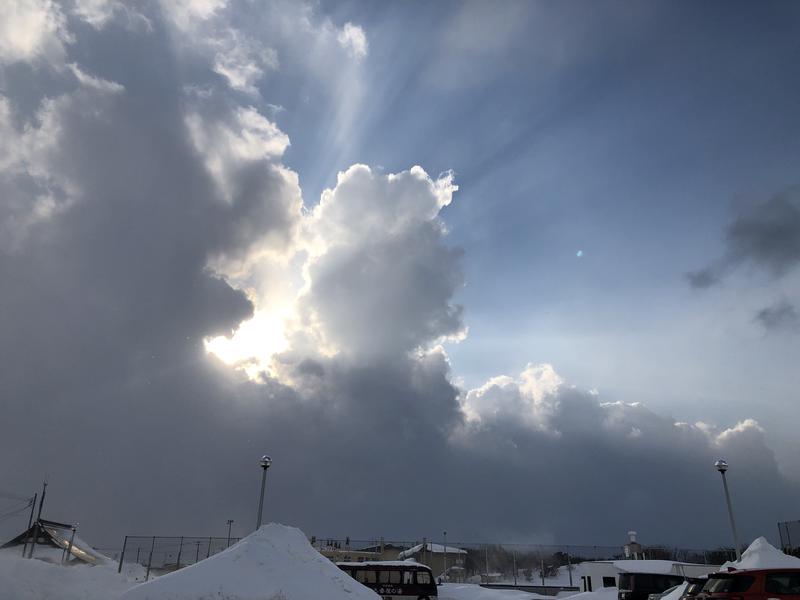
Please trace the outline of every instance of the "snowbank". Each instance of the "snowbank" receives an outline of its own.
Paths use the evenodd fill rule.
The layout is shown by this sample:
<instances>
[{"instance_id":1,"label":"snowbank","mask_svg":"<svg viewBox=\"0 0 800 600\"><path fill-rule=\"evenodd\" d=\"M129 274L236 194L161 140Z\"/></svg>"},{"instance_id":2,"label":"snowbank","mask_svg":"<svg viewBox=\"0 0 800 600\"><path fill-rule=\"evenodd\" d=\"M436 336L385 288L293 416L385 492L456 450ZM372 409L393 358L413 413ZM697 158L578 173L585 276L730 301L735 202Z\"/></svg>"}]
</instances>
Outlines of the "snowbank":
<instances>
[{"instance_id":1,"label":"snowbank","mask_svg":"<svg viewBox=\"0 0 800 600\"><path fill-rule=\"evenodd\" d=\"M545 597L536 594L515 590L486 589L476 584L461 584L447 583L438 587L438 600L537 600ZM552 600L551 596L548 600Z\"/></svg>"},{"instance_id":2,"label":"snowbank","mask_svg":"<svg viewBox=\"0 0 800 600\"><path fill-rule=\"evenodd\" d=\"M107 600L118 597L134 584L118 573L113 565L76 565L66 566L38 559L23 559L19 548L0 549L0 600ZM59 558L62 551L57 549Z\"/></svg>"},{"instance_id":3,"label":"snowbank","mask_svg":"<svg viewBox=\"0 0 800 600\"><path fill-rule=\"evenodd\" d=\"M122 600L195 600L217 598L234 600L379 600L379 596L347 575L313 548L299 529L276 524L269 524L222 552L193 565L132 588L122 596Z\"/></svg>"},{"instance_id":4,"label":"snowbank","mask_svg":"<svg viewBox=\"0 0 800 600\"><path fill-rule=\"evenodd\" d=\"M739 570L748 569L777 568L800 568L800 559L785 554L773 546L763 537L759 537L745 550L740 561L729 561L725 563L720 567L720 571L725 571L729 568L734 568Z\"/></svg>"}]
</instances>

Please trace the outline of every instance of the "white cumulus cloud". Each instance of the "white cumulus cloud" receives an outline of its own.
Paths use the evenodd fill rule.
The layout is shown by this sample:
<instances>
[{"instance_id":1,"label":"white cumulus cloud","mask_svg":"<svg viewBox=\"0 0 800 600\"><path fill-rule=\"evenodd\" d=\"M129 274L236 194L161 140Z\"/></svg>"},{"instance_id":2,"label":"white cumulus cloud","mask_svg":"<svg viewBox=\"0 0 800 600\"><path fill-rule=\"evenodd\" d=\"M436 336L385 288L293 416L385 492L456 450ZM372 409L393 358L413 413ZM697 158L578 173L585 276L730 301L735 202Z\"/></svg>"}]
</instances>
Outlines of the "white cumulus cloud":
<instances>
[{"instance_id":1,"label":"white cumulus cloud","mask_svg":"<svg viewBox=\"0 0 800 600\"><path fill-rule=\"evenodd\" d=\"M339 31L337 37L338 42L356 59L361 59L367 56L368 52L368 43L366 35L361 27L352 23L348 22Z\"/></svg>"}]
</instances>

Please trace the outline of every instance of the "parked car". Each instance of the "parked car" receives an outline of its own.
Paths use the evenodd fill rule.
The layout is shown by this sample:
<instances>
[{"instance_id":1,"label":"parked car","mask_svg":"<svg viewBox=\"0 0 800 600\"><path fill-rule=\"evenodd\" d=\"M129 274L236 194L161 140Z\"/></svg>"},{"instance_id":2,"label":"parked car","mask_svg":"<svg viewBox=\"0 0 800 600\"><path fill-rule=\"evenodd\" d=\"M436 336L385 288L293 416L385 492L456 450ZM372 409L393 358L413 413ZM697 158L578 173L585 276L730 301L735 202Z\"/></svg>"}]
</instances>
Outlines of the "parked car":
<instances>
[{"instance_id":1,"label":"parked car","mask_svg":"<svg viewBox=\"0 0 800 600\"><path fill-rule=\"evenodd\" d=\"M800 569L760 569L756 570L746 570L715 573L709 575L701 593L697 596L697 600L796 600L800 595Z\"/></svg>"},{"instance_id":2,"label":"parked car","mask_svg":"<svg viewBox=\"0 0 800 600\"><path fill-rule=\"evenodd\" d=\"M648 600L649 594L659 594L670 588L681 584L684 580L683 576L668 574L626 573L620 573L618 581L618 600Z\"/></svg>"},{"instance_id":3,"label":"parked car","mask_svg":"<svg viewBox=\"0 0 800 600\"><path fill-rule=\"evenodd\" d=\"M680 584L679 585L675 585L662 592L656 593L652 593L648 595L648 600L659 600L668 594L669 594L678 588Z\"/></svg>"},{"instance_id":4,"label":"parked car","mask_svg":"<svg viewBox=\"0 0 800 600\"><path fill-rule=\"evenodd\" d=\"M679 600L696 600L697 596L701 593L708 577L703 577L701 578L687 578L686 580L688 585L681 596Z\"/></svg>"}]
</instances>

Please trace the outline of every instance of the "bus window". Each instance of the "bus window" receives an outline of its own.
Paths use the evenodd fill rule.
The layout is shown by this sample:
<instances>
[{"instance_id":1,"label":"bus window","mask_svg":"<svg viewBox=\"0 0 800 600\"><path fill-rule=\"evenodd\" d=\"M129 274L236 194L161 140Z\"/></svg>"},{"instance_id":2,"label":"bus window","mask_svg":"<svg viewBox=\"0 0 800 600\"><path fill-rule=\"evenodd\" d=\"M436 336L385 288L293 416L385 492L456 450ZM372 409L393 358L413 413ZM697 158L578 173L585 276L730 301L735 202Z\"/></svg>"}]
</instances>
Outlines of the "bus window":
<instances>
[{"instance_id":1,"label":"bus window","mask_svg":"<svg viewBox=\"0 0 800 600\"><path fill-rule=\"evenodd\" d=\"M403 584L406 585L414 584L414 571L406 570L408 571L403 571Z\"/></svg>"},{"instance_id":2,"label":"bus window","mask_svg":"<svg viewBox=\"0 0 800 600\"><path fill-rule=\"evenodd\" d=\"M377 583L376 572L372 570L356 570L356 580L363 584L373 584Z\"/></svg>"},{"instance_id":3,"label":"bus window","mask_svg":"<svg viewBox=\"0 0 800 600\"><path fill-rule=\"evenodd\" d=\"M383 571L379 571L379 582L384 583L399 584L401 580L400 571L394 570L387 570Z\"/></svg>"},{"instance_id":4,"label":"bus window","mask_svg":"<svg viewBox=\"0 0 800 600\"><path fill-rule=\"evenodd\" d=\"M427 585L431 583L431 579L430 574L426 571L417 571L417 583Z\"/></svg>"}]
</instances>

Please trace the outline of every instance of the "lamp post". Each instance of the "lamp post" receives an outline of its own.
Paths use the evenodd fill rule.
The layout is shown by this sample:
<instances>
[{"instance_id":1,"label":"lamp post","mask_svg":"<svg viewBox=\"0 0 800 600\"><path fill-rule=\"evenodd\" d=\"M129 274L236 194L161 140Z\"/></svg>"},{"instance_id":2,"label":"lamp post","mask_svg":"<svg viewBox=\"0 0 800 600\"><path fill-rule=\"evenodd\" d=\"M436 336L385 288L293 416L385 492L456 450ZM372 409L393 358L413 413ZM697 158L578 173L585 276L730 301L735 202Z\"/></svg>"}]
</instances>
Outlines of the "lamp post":
<instances>
[{"instance_id":1,"label":"lamp post","mask_svg":"<svg viewBox=\"0 0 800 600\"><path fill-rule=\"evenodd\" d=\"M228 528L227 537L226 548L230 546L231 534L231 528L234 521L235 520L229 519L227 521Z\"/></svg>"},{"instance_id":2,"label":"lamp post","mask_svg":"<svg viewBox=\"0 0 800 600\"><path fill-rule=\"evenodd\" d=\"M740 545L735 523L726 476L726 472L728 469L728 463L724 460L720 460L715 461L715 467L721 473L729 517L733 536L737 561L741 560L741 554Z\"/></svg>"},{"instance_id":3,"label":"lamp post","mask_svg":"<svg viewBox=\"0 0 800 600\"><path fill-rule=\"evenodd\" d=\"M272 462L270 456L264 455L260 458L259 464L262 469L262 474L260 498L259 503L256 529L260 528L262 521L262 516L264 496L265 491L266 473Z\"/></svg>"}]
</instances>

